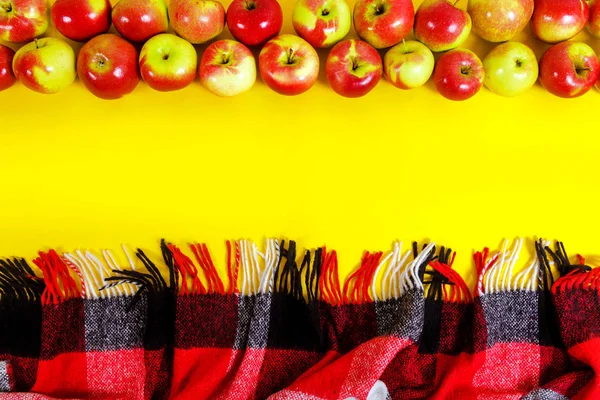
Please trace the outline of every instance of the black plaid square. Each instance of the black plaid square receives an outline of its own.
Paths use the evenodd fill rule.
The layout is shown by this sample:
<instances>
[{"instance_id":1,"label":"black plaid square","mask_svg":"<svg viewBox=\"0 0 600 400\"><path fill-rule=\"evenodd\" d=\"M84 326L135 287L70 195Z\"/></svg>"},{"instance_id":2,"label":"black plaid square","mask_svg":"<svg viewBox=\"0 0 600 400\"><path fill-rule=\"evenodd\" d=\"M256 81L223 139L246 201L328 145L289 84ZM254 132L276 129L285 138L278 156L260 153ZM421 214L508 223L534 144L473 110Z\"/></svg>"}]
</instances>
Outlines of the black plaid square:
<instances>
[{"instance_id":1,"label":"black plaid square","mask_svg":"<svg viewBox=\"0 0 600 400\"><path fill-rule=\"evenodd\" d=\"M267 347L268 343L268 336L271 311L272 295L268 294L247 295L239 295L239 303L235 343L233 348L239 350L249 348L261 349Z\"/></svg>"},{"instance_id":2,"label":"black plaid square","mask_svg":"<svg viewBox=\"0 0 600 400\"><path fill-rule=\"evenodd\" d=\"M396 299L391 299L384 301L376 302L375 307L377 318L378 331L379 335L393 335L399 337L411 339L412 341L417 342L421 336L424 322L424 295L422 291L412 290L405 293L400 297Z\"/></svg>"},{"instance_id":3,"label":"black plaid square","mask_svg":"<svg viewBox=\"0 0 600 400\"><path fill-rule=\"evenodd\" d=\"M87 351L103 351L139 348L143 346L147 307L147 298L143 296L134 305L132 297L122 297L91 299L85 301L85 346Z\"/></svg>"},{"instance_id":4,"label":"black plaid square","mask_svg":"<svg viewBox=\"0 0 600 400\"><path fill-rule=\"evenodd\" d=\"M85 352L85 337L84 300L80 298L70 299L58 304L47 304L42 306L42 328L41 359L48 360L65 353L80 352Z\"/></svg>"},{"instance_id":5,"label":"black plaid square","mask_svg":"<svg viewBox=\"0 0 600 400\"><path fill-rule=\"evenodd\" d=\"M175 347L180 349L199 348L232 348L236 339L236 328L238 324L238 295L209 294L207 295L198 295L182 296L177 298L175 341Z\"/></svg>"}]
</instances>

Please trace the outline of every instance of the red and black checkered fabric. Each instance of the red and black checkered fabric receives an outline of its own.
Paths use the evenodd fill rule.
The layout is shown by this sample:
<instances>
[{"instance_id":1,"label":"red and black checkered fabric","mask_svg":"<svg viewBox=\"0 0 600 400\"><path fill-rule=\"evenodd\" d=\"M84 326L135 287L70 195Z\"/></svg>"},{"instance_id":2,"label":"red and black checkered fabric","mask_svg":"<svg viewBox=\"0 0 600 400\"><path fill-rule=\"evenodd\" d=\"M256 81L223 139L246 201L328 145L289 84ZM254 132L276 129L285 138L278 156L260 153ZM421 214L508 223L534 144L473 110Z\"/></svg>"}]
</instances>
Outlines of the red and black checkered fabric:
<instances>
[{"instance_id":1,"label":"red and black checkered fabric","mask_svg":"<svg viewBox=\"0 0 600 400\"><path fill-rule=\"evenodd\" d=\"M473 292L452 269L454 258L448 249L416 248L406 266L383 277L380 267L400 260L395 254L366 253L358 270L342 285L338 282L336 253L323 248L297 257L296 244L275 241L277 259L262 254L274 268L245 269L253 264L240 255L238 243L230 247L229 288L220 279L205 246L193 247L196 264L175 246L162 243L162 253L169 276L163 277L155 263L140 250L136 254L142 269L115 269L97 285L96 295L90 294L90 278L66 257L53 251L43 252L34 262L44 275L41 279L23 258L0 261L0 399L360 399L600 399L600 270L586 266L584 260L571 265L561 244L553 251L541 242L536 244L537 256L529 271L513 279L509 252L490 254L486 250L474 256L479 279ZM136 286L136 292L110 296L97 295L124 284ZM391 291L379 293L389 279ZM265 286L251 288L250 280Z\"/></svg>"}]
</instances>

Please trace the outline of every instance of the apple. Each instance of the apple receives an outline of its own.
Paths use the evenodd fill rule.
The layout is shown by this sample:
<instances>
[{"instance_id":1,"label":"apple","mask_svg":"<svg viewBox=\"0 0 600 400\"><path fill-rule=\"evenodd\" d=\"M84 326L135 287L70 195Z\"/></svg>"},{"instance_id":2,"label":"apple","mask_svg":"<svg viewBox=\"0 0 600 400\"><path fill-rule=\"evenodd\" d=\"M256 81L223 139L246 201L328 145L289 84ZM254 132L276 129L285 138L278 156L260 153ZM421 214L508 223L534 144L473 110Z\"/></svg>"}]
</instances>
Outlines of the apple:
<instances>
[{"instance_id":1,"label":"apple","mask_svg":"<svg viewBox=\"0 0 600 400\"><path fill-rule=\"evenodd\" d=\"M171 34L160 34L151 38L144 44L140 53L139 61L140 73L144 81L153 89L160 91L172 91L181 89L189 85L196 78L197 58L197 54L195 48L188 42L181 38Z\"/></svg>"},{"instance_id":2,"label":"apple","mask_svg":"<svg viewBox=\"0 0 600 400\"><path fill-rule=\"evenodd\" d=\"M377 50L366 42L360 40L350 39L336 44L331 50L327 58L326 65L326 75L332 89L341 96L354 98L363 96L370 92L380 81L382 74L382 63L381 58Z\"/></svg>"},{"instance_id":3,"label":"apple","mask_svg":"<svg viewBox=\"0 0 600 400\"><path fill-rule=\"evenodd\" d=\"M48 10L46 0L0 0L0 40L16 43L22 43L30 41L46 32L49 24L48 17Z\"/></svg>"},{"instance_id":4,"label":"apple","mask_svg":"<svg viewBox=\"0 0 600 400\"><path fill-rule=\"evenodd\" d=\"M247 46L255 46L262 45L272 38L279 34L282 27L283 19L283 14L282 9L277 0L233 0L227 10L227 25L232 36L237 40Z\"/></svg>"},{"instance_id":5,"label":"apple","mask_svg":"<svg viewBox=\"0 0 600 400\"><path fill-rule=\"evenodd\" d=\"M589 6L590 14L587 26L589 32L596 38L600 38L600 1L596 0L589 0Z\"/></svg>"},{"instance_id":6,"label":"apple","mask_svg":"<svg viewBox=\"0 0 600 400\"><path fill-rule=\"evenodd\" d=\"M426 45L430 49L435 52L441 52L453 49L461 45L469 36L472 26L471 18L467 12L458 8L454 5L455 1L445 0L425 0L418 9L415 15L414 33L416 39Z\"/></svg>"},{"instance_id":7,"label":"apple","mask_svg":"<svg viewBox=\"0 0 600 400\"><path fill-rule=\"evenodd\" d=\"M267 42L259 54L259 70L261 77L265 84L278 93L285 95L297 95L307 91L315 84L318 78L319 68L319 58L317 53L311 45L303 39L297 36L289 34L281 34Z\"/></svg>"},{"instance_id":8,"label":"apple","mask_svg":"<svg viewBox=\"0 0 600 400\"><path fill-rule=\"evenodd\" d=\"M4 45L0 45L0 91L7 89L13 85L16 81L16 78L13 72L12 68L12 64L15 53L12 49Z\"/></svg>"},{"instance_id":9,"label":"apple","mask_svg":"<svg viewBox=\"0 0 600 400\"><path fill-rule=\"evenodd\" d=\"M293 26L297 34L314 47L319 48L325 48L330 47L345 38L351 27L351 11L345 0L298 0L294 8L292 18Z\"/></svg>"},{"instance_id":10,"label":"apple","mask_svg":"<svg viewBox=\"0 0 600 400\"><path fill-rule=\"evenodd\" d=\"M548 43L556 43L567 40L575 36L582 31L588 22L590 11L587 3L583 0L536 0L534 12L531 21L533 34L539 39Z\"/></svg>"},{"instance_id":11,"label":"apple","mask_svg":"<svg viewBox=\"0 0 600 400\"><path fill-rule=\"evenodd\" d=\"M134 46L124 39L114 34L103 34L92 39L81 48L77 60L77 69L79 78L86 88L97 97L104 99L117 99L132 92L140 81L138 69L138 54Z\"/></svg>"},{"instance_id":12,"label":"apple","mask_svg":"<svg viewBox=\"0 0 600 400\"><path fill-rule=\"evenodd\" d=\"M192 43L197 44L206 42L218 36L223 30L225 23L225 9L219 2L208 0L171 0L169 6L169 15L171 19L171 26L178 35Z\"/></svg>"},{"instance_id":13,"label":"apple","mask_svg":"<svg viewBox=\"0 0 600 400\"><path fill-rule=\"evenodd\" d=\"M71 46L64 41L60 39L50 37L48 38L36 39L32 42L20 48L14 56L12 67L16 77L24 86L34 91L45 94L53 94L58 92L72 84L76 78L75 63L75 54Z\"/></svg>"},{"instance_id":14,"label":"apple","mask_svg":"<svg viewBox=\"0 0 600 400\"><path fill-rule=\"evenodd\" d=\"M393 85L401 89L411 89L419 87L425 84L429 79L433 73L435 62L434 57L430 49L420 42L414 41L409 41L399 44L393 47L386 52L383 63L384 73L385 78Z\"/></svg>"},{"instance_id":15,"label":"apple","mask_svg":"<svg viewBox=\"0 0 600 400\"><path fill-rule=\"evenodd\" d=\"M254 57L250 50L243 44L233 40L221 40L211 44L205 51L202 56L199 68L200 81L208 90L217 95L223 97L231 97L245 92L251 89L256 80L256 62Z\"/></svg>"},{"instance_id":16,"label":"apple","mask_svg":"<svg viewBox=\"0 0 600 400\"><path fill-rule=\"evenodd\" d=\"M434 70L433 77L436 87L440 94L450 100L460 101L468 99L475 95L481 88L484 80L485 74L483 65L480 59L472 51L465 49L454 49L442 55L438 60Z\"/></svg>"},{"instance_id":17,"label":"apple","mask_svg":"<svg viewBox=\"0 0 600 400\"><path fill-rule=\"evenodd\" d=\"M111 4L109 0L57 0L53 5L51 9L51 16L52 22L58 31L67 38L76 41L86 41L100 34L105 33L109 30L111 23Z\"/></svg>"},{"instance_id":18,"label":"apple","mask_svg":"<svg viewBox=\"0 0 600 400\"><path fill-rule=\"evenodd\" d=\"M380 49L390 47L402 41L408 34L412 30L414 22L414 8L412 0L357 0L354 9L354 27L359 37L376 48Z\"/></svg>"},{"instance_id":19,"label":"apple","mask_svg":"<svg viewBox=\"0 0 600 400\"><path fill-rule=\"evenodd\" d=\"M543 87L551 93L559 97L570 98L578 97L589 91L594 85L598 79L600 71L600 63L597 56L591 47L584 43L568 41L557 44L549 48L543 55L540 61L539 68L540 81Z\"/></svg>"},{"instance_id":20,"label":"apple","mask_svg":"<svg viewBox=\"0 0 600 400\"><path fill-rule=\"evenodd\" d=\"M523 93L532 87L538 79L538 64L537 59L532 49L524 44L517 42L507 42L499 45L489 52L483 61L485 72L485 78L484 83L489 90L499 95L507 97L513 97Z\"/></svg>"},{"instance_id":21,"label":"apple","mask_svg":"<svg viewBox=\"0 0 600 400\"><path fill-rule=\"evenodd\" d=\"M117 32L130 41L137 42L144 42L153 36L167 31L169 24L169 20L165 0L120 0L115 6L112 11L112 21Z\"/></svg>"},{"instance_id":22,"label":"apple","mask_svg":"<svg viewBox=\"0 0 600 400\"><path fill-rule=\"evenodd\" d=\"M467 10L472 19L472 30L480 37L490 42L504 42L509 40L519 33L526 27L530 20L534 9L534 0L469 0Z\"/></svg>"}]
</instances>

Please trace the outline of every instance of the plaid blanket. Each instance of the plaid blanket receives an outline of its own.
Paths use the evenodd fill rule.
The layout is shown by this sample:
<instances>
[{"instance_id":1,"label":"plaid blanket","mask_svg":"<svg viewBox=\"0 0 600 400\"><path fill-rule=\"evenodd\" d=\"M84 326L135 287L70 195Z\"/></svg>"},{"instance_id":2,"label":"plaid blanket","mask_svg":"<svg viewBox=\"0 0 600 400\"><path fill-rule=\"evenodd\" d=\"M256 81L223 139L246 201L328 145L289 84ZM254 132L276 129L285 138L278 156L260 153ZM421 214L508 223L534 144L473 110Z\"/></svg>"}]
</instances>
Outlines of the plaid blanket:
<instances>
[{"instance_id":1,"label":"plaid blanket","mask_svg":"<svg viewBox=\"0 0 600 400\"><path fill-rule=\"evenodd\" d=\"M8 399L68 398L87 399L451 399L600 399L600 306L600 269L587 266L583 257L569 258L562 243L535 242L535 257L524 268L516 266L524 241L518 240L494 253L487 249L473 254L477 278L474 290L453 270L454 252L431 243L406 249L398 242L389 253L365 253L358 269L345 280L339 279L337 253L324 247L311 251L299 251L295 243L269 239L263 249L248 241L227 242L227 280L221 279L206 245L195 244L184 250L163 240L161 244L162 260L152 259L139 248L132 257L125 248L127 264L117 262L110 251L61 253L52 250L39 253L32 265L22 258L0 260L0 397Z\"/></svg>"}]
</instances>

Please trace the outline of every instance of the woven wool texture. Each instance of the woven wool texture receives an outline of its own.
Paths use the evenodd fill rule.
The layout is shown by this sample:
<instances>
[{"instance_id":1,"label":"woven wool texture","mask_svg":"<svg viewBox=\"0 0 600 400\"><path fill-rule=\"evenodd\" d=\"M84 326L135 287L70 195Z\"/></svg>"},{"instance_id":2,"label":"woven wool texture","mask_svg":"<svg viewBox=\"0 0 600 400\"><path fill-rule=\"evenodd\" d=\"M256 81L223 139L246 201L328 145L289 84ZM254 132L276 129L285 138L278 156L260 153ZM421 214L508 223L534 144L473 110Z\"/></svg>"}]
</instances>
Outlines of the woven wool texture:
<instances>
[{"instance_id":1,"label":"woven wool texture","mask_svg":"<svg viewBox=\"0 0 600 400\"><path fill-rule=\"evenodd\" d=\"M486 249L473 255L477 281L473 289L452 269L454 253L432 243L403 250L399 243L388 253L365 253L359 268L343 281L338 275L337 254L325 248L300 253L295 243L268 239L264 252L249 241L228 242L228 279L221 279L205 245L191 245L191 252L163 241L161 245L163 260L152 260L141 250L128 256L128 265L118 265L111 253L41 251L32 264L20 258L0 260L0 399L66 398L73 399L488 399L600 399L600 383L596 372L600 367L600 309L598 269L589 267L579 255L573 263L560 242L553 249L544 241L535 242L535 257L524 268L516 265L524 241L519 240L495 253ZM167 267L163 275L159 262Z\"/></svg>"}]
</instances>

